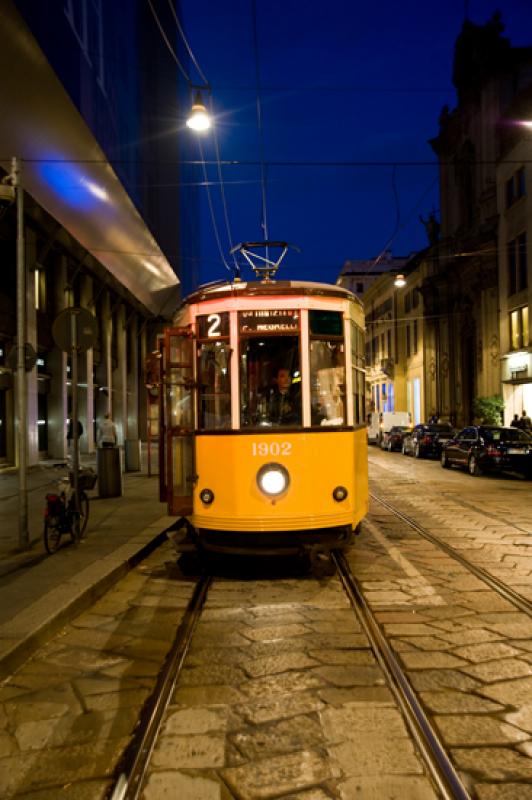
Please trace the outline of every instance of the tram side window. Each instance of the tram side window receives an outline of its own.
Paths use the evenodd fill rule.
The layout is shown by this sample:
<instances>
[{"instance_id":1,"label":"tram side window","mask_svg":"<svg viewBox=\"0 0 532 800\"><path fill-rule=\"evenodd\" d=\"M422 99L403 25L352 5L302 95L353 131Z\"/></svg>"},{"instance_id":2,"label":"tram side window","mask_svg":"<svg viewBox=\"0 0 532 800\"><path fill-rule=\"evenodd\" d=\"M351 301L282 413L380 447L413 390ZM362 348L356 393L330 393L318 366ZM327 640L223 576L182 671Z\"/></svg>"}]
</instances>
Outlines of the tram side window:
<instances>
[{"instance_id":1,"label":"tram side window","mask_svg":"<svg viewBox=\"0 0 532 800\"><path fill-rule=\"evenodd\" d=\"M311 311L309 313L311 411L311 425L316 426L333 426L346 424L345 384L345 360L342 313L334 311Z\"/></svg>"},{"instance_id":2,"label":"tram side window","mask_svg":"<svg viewBox=\"0 0 532 800\"><path fill-rule=\"evenodd\" d=\"M229 361L230 351L228 343L221 341L200 343L198 350L198 426L200 430L230 429L231 425L231 406Z\"/></svg>"},{"instance_id":3,"label":"tram side window","mask_svg":"<svg viewBox=\"0 0 532 800\"><path fill-rule=\"evenodd\" d=\"M302 422L301 376L300 367L299 336L257 336L241 339L240 389L241 427L252 428L286 426L300 427Z\"/></svg>"},{"instance_id":4,"label":"tram side window","mask_svg":"<svg viewBox=\"0 0 532 800\"><path fill-rule=\"evenodd\" d=\"M351 324L351 352L353 397L354 411L354 424L365 424L365 372L363 368L364 362L364 353L365 347L363 330L353 322Z\"/></svg>"}]
</instances>

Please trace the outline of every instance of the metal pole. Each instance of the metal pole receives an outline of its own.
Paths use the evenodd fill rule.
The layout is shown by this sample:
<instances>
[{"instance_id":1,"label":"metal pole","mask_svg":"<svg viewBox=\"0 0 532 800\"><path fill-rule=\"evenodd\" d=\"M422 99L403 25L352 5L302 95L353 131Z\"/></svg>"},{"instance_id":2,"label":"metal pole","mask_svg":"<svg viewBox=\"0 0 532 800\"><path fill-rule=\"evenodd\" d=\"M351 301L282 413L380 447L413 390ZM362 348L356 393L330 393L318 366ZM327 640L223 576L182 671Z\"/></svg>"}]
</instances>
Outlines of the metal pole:
<instances>
[{"instance_id":1,"label":"metal pole","mask_svg":"<svg viewBox=\"0 0 532 800\"><path fill-rule=\"evenodd\" d=\"M71 385L72 407L71 415L73 451L73 482L75 509L79 513L79 496L78 492L79 482L79 447L78 424L78 368L77 315L72 312L71 319ZM79 516L76 512L75 521L76 531L75 529L76 542L79 537Z\"/></svg>"},{"instance_id":2,"label":"metal pole","mask_svg":"<svg viewBox=\"0 0 532 800\"><path fill-rule=\"evenodd\" d=\"M26 319L26 275L24 229L24 197L20 179L20 166L17 158L13 156L12 161L11 178L16 194L17 238L16 258L17 270L17 375L16 379L17 395L17 418L19 509L19 547L26 550L29 546L27 481L27 431L28 427L27 412L27 383L25 367Z\"/></svg>"}]
</instances>

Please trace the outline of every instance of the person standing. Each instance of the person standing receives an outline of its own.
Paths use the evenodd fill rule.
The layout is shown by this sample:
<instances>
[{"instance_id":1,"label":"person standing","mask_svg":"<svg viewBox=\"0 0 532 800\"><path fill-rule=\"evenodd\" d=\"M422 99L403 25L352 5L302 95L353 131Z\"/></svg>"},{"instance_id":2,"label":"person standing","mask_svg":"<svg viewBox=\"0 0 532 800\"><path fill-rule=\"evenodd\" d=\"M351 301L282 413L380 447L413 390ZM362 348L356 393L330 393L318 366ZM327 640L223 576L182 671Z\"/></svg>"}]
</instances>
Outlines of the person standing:
<instances>
[{"instance_id":1,"label":"person standing","mask_svg":"<svg viewBox=\"0 0 532 800\"><path fill-rule=\"evenodd\" d=\"M510 424L513 427L520 428L521 426L520 420L518 414L516 414L518 413L514 414L513 418Z\"/></svg>"},{"instance_id":2,"label":"person standing","mask_svg":"<svg viewBox=\"0 0 532 800\"><path fill-rule=\"evenodd\" d=\"M523 408L520 424L521 429L531 433L532 430L532 422L530 418L527 414Z\"/></svg>"},{"instance_id":3,"label":"person standing","mask_svg":"<svg viewBox=\"0 0 532 800\"><path fill-rule=\"evenodd\" d=\"M101 447L114 447L117 443L117 438L116 427L109 413L106 413L102 422L100 423L98 433L98 445Z\"/></svg>"}]
</instances>

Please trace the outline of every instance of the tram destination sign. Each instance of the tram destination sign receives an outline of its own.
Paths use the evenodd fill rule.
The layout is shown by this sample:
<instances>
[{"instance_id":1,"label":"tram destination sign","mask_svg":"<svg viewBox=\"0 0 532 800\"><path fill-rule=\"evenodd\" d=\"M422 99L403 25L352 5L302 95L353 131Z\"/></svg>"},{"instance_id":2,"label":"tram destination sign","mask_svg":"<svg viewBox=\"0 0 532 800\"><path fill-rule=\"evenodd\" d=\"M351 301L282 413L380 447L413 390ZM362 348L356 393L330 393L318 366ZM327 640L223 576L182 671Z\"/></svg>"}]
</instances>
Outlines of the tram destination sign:
<instances>
[{"instance_id":1,"label":"tram destination sign","mask_svg":"<svg viewBox=\"0 0 532 800\"><path fill-rule=\"evenodd\" d=\"M300 328L300 311L297 309L280 309L272 310L262 309L256 309L239 313L239 328L241 334L266 333L279 333L298 332Z\"/></svg>"}]
</instances>

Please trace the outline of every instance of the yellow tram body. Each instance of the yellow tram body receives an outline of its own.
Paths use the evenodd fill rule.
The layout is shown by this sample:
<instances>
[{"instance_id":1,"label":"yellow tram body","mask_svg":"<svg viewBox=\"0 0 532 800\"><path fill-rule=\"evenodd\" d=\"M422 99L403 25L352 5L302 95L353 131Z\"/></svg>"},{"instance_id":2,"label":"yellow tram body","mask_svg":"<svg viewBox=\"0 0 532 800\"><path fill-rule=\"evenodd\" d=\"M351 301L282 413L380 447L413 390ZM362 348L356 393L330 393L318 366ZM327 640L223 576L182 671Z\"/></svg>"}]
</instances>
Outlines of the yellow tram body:
<instances>
[{"instance_id":1,"label":"yellow tram body","mask_svg":"<svg viewBox=\"0 0 532 800\"><path fill-rule=\"evenodd\" d=\"M202 289L185 300L175 318L173 327L166 330L161 350L160 443L161 495L168 501L169 513L185 517L207 549L269 553L313 547L326 549L345 546L368 509L367 446L364 406L365 395L363 313L359 300L339 286L288 281L223 284Z\"/></svg>"}]
</instances>

